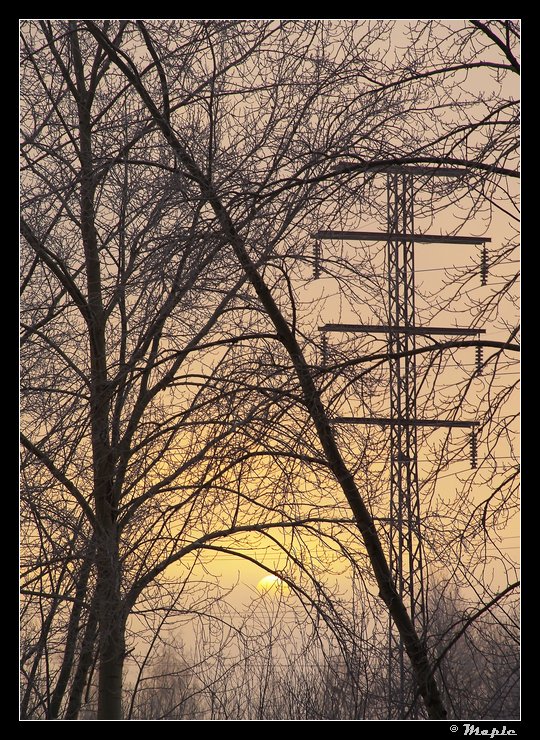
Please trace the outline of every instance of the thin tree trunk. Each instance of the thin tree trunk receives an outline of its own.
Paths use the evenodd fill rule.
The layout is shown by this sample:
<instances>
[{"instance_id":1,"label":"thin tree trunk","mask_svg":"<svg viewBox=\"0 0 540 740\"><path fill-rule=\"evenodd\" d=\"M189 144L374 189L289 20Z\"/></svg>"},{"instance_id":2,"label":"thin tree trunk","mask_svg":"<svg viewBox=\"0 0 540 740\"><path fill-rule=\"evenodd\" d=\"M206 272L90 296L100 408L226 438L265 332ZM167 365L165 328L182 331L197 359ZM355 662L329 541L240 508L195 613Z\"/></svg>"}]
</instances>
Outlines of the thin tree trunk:
<instances>
[{"instance_id":1,"label":"thin tree trunk","mask_svg":"<svg viewBox=\"0 0 540 740\"><path fill-rule=\"evenodd\" d=\"M26 689L21 701L20 712L22 718L27 718L29 704L34 688L35 677L47 642L48 636L52 623L57 611L59 602L56 599L51 602L49 612L42 624L40 637L35 649L36 655L29 675L28 676ZM62 568L58 582L60 584L68 570L67 559ZM47 716L50 712L50 708L46 708Z\"/></svg>"},{"instance_id":2,"label":"thin tree trunk","mask_svg":"<svg viewBox=\"0 0 540 740\"><path fill-rule=\"evenodd\" d=\"M43 652L57 607L57 601L53 601L46 619L42 624L40 634L35 651L35 655L31 669L27 677L26 688L21 700L20 709L20 715L22 719L28 719L29 703L35 688L35 682L37 673Z\"/></svg>"},{"instance_id":3,"label":"thin tree trunk","mask_svg":"<svg viewBox=\"0 0 540 740\"><path fill-rule=\"evenodd\" d=\"M62 665L51 699L48 716L49 719L57 719L60 709L66 690L73 666L80 627L80 620L89 577L93 560L93 546L82 564L78 579L75 594L75 598L68 625Z\"/></svg>"},{"instance_id":4,"label":"thin tree trunk","mask_svg":"<svg viewBox=\"0 0 540 740\"><path fill-rule=\"evenodd\" d=\"M79 659L71 687L67 708L64 716L66 720L73 720L77 719L81 708L83 694L87 679L88 673L93 661L97 635L97 630L98 624L97 613L91 608L88 618L79 653Z\"/></svg>"}]
</instances>

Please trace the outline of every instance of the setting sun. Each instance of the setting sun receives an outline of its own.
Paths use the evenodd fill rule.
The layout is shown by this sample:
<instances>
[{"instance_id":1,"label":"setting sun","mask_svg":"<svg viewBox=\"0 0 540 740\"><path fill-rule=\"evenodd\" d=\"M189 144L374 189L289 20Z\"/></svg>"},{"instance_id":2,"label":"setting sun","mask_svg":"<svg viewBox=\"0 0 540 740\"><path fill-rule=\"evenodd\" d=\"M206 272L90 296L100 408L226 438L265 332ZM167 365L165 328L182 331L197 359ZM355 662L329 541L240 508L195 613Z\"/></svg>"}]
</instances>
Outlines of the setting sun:
<instances>
[{"instance_id":1,"label":"setting sun","mask_svg":"<svg viewBox=\"0 0 540 740\"><path fill-rule=\"evenodd\" d=\"M285 595L290 594L290 588L284 581L275 575L269 574L261 579L257 584L257 588L262 594L267 593Z\"/></svg>"}]
</instances>

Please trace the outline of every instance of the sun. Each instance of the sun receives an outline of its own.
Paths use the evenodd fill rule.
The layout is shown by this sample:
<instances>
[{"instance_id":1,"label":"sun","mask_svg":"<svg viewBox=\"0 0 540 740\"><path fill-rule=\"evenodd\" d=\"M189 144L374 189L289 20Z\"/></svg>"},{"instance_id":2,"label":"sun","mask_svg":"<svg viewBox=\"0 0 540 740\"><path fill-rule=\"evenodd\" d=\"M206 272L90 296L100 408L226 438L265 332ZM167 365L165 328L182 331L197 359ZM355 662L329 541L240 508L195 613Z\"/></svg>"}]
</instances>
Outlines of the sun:
<instances>
[{"instance_id":1,"label":"sun","mask_svg":"<svg viewBox=\"0 0 540 740\"><path fill-rule=\"evenodd\" d=\"M290 589L287 583L285 582L277 576L270 574L263 577L257 584L257 588L261 594L265 594L267 593L273 595L286 595L290 593Z\"/></svg>"}]
</instances>

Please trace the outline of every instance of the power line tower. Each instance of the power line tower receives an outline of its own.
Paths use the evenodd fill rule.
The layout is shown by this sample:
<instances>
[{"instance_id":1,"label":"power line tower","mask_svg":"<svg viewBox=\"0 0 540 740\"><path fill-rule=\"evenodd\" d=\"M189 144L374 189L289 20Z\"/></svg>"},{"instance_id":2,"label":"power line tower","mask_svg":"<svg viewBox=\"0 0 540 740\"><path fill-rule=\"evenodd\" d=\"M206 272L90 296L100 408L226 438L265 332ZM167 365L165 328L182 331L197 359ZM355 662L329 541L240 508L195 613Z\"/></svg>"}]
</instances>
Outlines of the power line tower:
<instances>
[{"instance_id":1,"label":"power line tower","mask_svg":"<svg viewBox=\"0 0 540 740\"><path fill-rule=\"evenodd\" d=\"M316 232L315 274L320 274L321 241L327 239L386 242L388 325L328 324L320 327L326 348L326 332L351 332L382 333L387 335L390 399L390 414L388 418L368 417L335 417L333 423L350 424L373 424L389 427L390 445L389 561L396 588L408 609L418 634L424 639L427 627L426 588L418 474L417 427L452 427L471 428L471 459L475 464L476 438L474 430L479 422L441 419L418 419L417 411L416 336L474 336L486 333L481 329L450 327L420 327L416 325L415 306L415 244L483 245L482 265L487 264L485 245L490 238L415 233L414 226L415 177L421 177L425 181L432 177L462 177L467 171L461 168L393 166L385 169L387 176L387 232L339 231L329 230ZM388 718L416 717L415 687L410 677L403 644L390 621L389 625Z\"/></svg>"}]
</instances>

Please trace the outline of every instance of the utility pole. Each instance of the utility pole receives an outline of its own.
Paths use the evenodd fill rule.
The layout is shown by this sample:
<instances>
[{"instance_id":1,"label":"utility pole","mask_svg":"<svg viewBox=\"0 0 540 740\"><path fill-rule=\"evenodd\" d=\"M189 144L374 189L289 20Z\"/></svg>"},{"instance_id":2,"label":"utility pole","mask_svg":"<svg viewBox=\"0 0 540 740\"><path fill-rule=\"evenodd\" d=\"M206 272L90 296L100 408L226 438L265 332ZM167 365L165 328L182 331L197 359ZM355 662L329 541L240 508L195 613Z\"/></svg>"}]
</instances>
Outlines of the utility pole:
<instances>
[{"instance_id":1,"label":"utility pole","mask_svg":"<svg viewBox=\"0 0 540 740\"><path fill-rule=\"evenodd\" d=\"M387 177L387 232L373 232L322 230L313 235L317 241L315 274L321 274L317 261L321 254L321 242L327 239L386 242L388 325L344 324L327 324L320 327L326 347L326 332L386 333L389 361L390 412L388 417L337 417L332 420L337 424L371 424L389 427L390 442L389 560L396 588L408 609L419 636L425 638L428 619L426 605L426 575L424 562L419 489L417 427L471 428L471 464L476 466L476 436L474 430L479 422L441 419L418 419L417 412L416 336L476 336L486 332L481 329L450 327L421 327L416 325L415 306L415 244L482 245L482 285L487 273L486 237L441 235L415 233L414 222L415 178L448 177L462 177L467 172L462 168L401 166L391 166L384 169ZM409 677L408 664L402 641L389 622L388 699L388 718L415 718L416 714L415 690Z\"/></svg>"}]
</instances>

